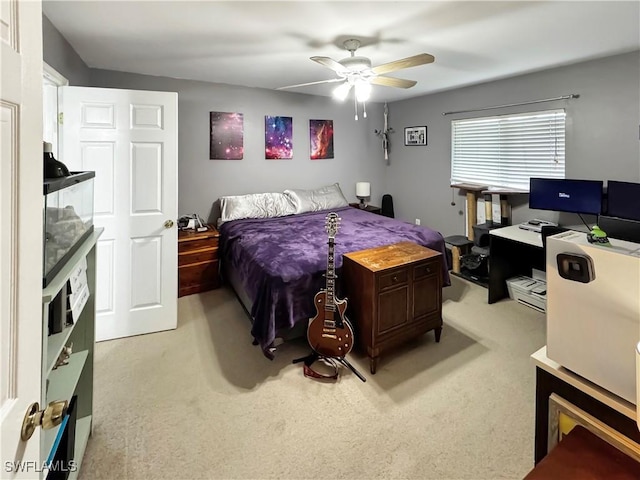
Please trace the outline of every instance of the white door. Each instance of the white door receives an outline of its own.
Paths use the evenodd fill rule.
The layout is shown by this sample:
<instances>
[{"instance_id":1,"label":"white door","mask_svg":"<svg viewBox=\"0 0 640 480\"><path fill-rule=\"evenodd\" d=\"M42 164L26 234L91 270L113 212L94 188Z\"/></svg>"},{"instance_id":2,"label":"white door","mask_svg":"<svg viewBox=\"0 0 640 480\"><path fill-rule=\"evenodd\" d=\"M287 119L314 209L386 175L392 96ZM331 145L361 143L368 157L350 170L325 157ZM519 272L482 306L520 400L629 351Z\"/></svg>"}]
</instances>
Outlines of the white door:
<instances>
[{"instance_id":1,"label":"white door","mask_svg":"<svg viewBox=\"0 0 640 480\"><path fill-rule=\"evenodd\" d=\"M59 92L63 122L60 143L60 158L71 171L95 171L94 225L105 229L98 243L97 258L96 337L98 341L171 329L177 326L177 197L177 93L78 87L60 87Z\"/></svg>"},{"instance_id":2,"label":"white door","mask_svg":"<svg viewBox=\"0 0 640 480\"><path fill-rule=\"evenodd\" d=\"M40 429L26 442L21 440L21 428L24 416L30 404L41 400L42 338L42 210L43 206L42 123L42 20L41 5L39 1L21 2L14 0L1 0L0 5L1 82L0 87L0 373L0 418L1 426L0 449L0 478L38 478L40 465Z\"/></svg>"}]
</instances>

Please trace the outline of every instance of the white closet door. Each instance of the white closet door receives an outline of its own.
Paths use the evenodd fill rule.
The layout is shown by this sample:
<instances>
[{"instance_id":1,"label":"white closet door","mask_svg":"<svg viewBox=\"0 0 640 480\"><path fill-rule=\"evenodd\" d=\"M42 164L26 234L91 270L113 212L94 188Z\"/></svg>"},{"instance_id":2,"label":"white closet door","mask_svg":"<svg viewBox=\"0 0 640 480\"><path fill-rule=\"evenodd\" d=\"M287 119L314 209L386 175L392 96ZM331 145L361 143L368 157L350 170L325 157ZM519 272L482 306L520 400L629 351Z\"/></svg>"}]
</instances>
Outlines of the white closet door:
<instances>
[{"instance_id":1,"label":"white closet door","mask_svg":"<svg viewBox=\"0 0 640 480\"><path fill-rule=\"evenodd\" d=\"M96 337L98 341L177 328L177 93L77 87L63 87L59 89L63 116L60 159L73 171L95 171L95 225L106 228L98 244Z\"/></svg>"}]
</instances>

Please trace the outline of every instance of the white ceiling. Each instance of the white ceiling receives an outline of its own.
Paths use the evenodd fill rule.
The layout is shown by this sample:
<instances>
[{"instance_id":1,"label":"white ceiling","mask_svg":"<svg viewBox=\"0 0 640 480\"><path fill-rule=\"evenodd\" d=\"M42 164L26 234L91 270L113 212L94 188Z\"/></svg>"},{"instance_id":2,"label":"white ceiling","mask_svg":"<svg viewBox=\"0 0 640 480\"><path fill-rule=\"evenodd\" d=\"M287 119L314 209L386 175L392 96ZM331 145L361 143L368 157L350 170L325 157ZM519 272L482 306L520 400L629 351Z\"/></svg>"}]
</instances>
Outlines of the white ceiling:
<instances>
[{"instance_id":1,"label":"white ceiling","mask_svg":"<svg viewBox=\"0 0 640 480\"><path fill-rule=\"evenodd\" d=\"M374 85L372 101L392 101L543 69L640 49L640 1L590 1L497 1L412 1L408 2L362 1L198 1L70 1L44 0L43 11L89 67L169 77L274 89L281 86L336 78L332 71L310 60L311 56L327 56L338 60L349 55L341 46L346 38L359 38L363 45L356 54L369 57L375 65L425 52L435 56L435 63L395 72L388 75L418 81L417 85L408 90ZM334 85L325 84L291 90L316 95L329 95Z\"/></svg>"}]
</instances>

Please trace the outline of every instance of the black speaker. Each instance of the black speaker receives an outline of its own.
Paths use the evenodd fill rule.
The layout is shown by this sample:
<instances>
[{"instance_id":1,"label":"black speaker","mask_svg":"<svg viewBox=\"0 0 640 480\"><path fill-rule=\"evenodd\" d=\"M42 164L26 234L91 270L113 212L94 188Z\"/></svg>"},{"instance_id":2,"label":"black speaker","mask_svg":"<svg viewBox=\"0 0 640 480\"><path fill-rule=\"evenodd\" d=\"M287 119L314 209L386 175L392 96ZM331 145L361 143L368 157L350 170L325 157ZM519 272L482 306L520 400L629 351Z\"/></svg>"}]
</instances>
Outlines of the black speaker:
<instances>
[{"instance_id":1,"label":"black speaker","mask_svg":"<svg viewBox=\"0 0 640 480\"><path fill-rule=\"evenodd\" d=\"M392 196L388 194L384 194L382 198L381 213L383 215L392 218L394 218L394 214L393 201Z\"/></svg>"}]
</instances>

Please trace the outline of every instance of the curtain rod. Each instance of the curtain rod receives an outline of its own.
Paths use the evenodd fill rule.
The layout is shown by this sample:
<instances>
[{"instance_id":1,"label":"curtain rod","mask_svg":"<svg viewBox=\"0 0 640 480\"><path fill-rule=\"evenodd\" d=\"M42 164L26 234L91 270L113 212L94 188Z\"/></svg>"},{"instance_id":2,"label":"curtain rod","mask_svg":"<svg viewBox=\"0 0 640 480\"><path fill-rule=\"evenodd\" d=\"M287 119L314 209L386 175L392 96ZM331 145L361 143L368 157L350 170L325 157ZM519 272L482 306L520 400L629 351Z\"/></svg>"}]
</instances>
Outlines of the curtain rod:
<instances>
[{"instance_id":1,"label":"curtain rod","mask_svg":"<svg viewBox=\"0 0 640 480\"><path fill-rule=\"evenodd\" d=\"M487 107L474 109L446 112L441 113L443 116L447 115L480 111L502 108L507 107L517 106L540 103L561 100L579 98L579 94L572 94L551 98L531 101L518 103L507 104Z\"/></svg>"}]
</instances>

